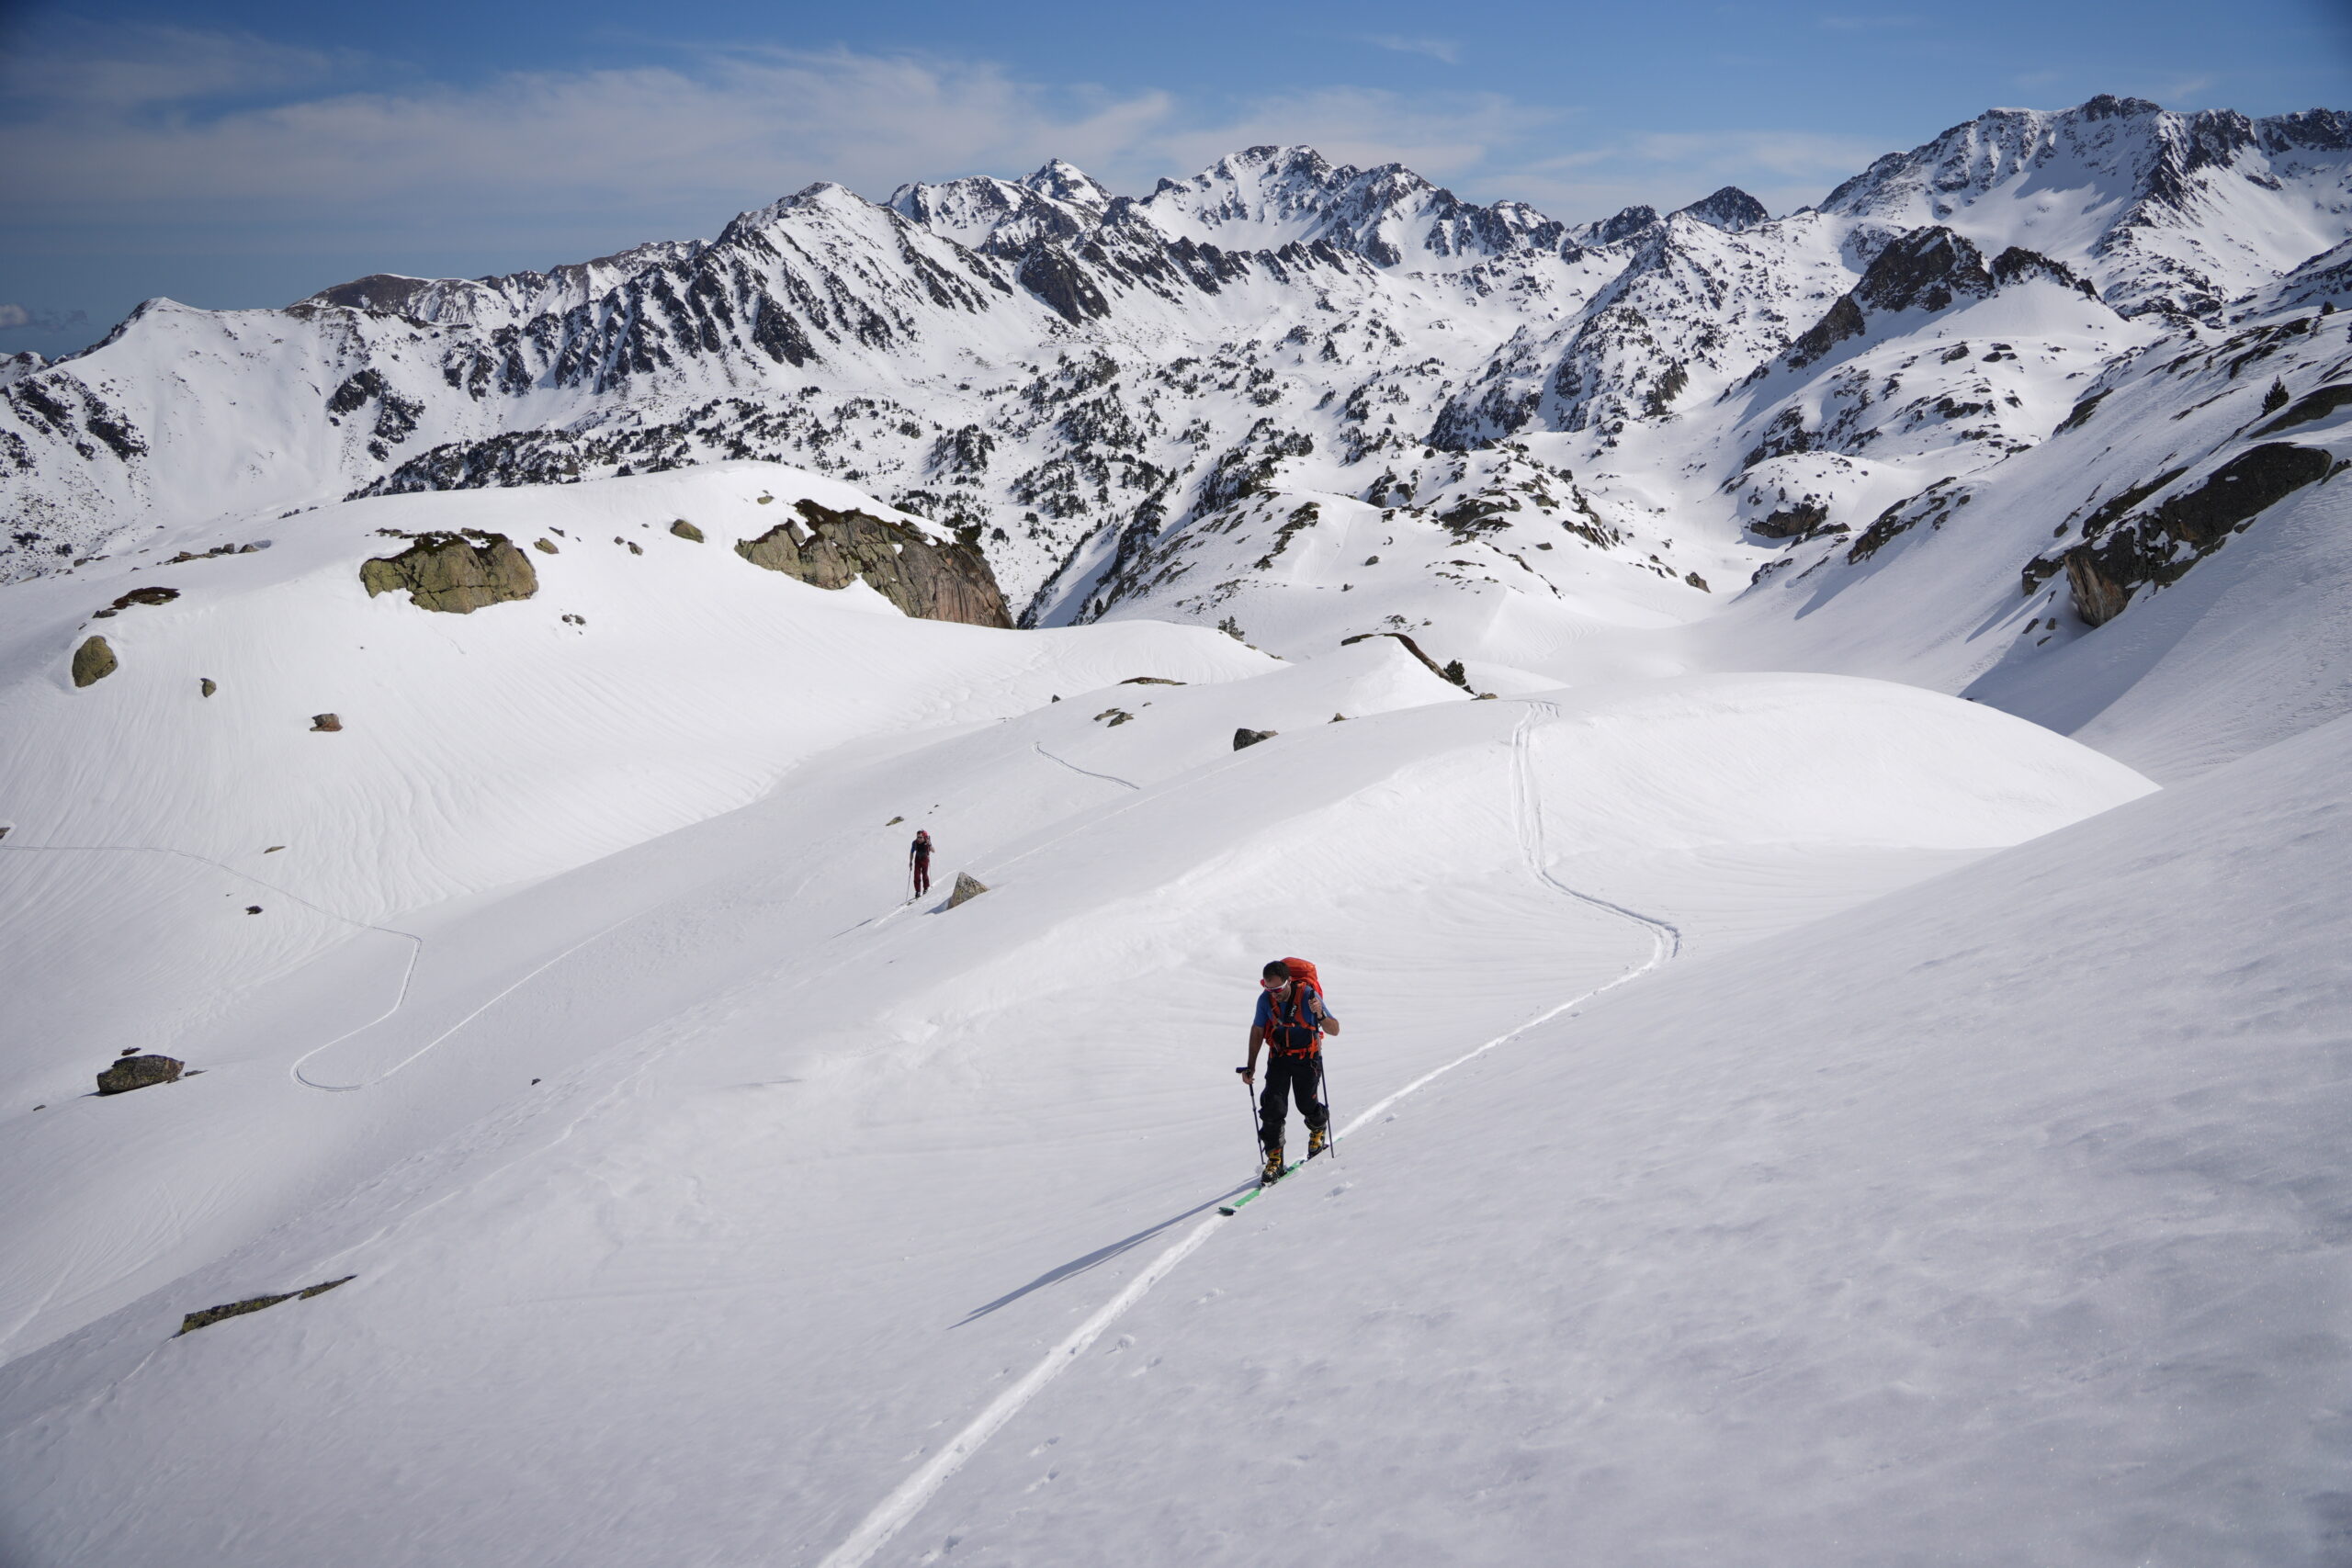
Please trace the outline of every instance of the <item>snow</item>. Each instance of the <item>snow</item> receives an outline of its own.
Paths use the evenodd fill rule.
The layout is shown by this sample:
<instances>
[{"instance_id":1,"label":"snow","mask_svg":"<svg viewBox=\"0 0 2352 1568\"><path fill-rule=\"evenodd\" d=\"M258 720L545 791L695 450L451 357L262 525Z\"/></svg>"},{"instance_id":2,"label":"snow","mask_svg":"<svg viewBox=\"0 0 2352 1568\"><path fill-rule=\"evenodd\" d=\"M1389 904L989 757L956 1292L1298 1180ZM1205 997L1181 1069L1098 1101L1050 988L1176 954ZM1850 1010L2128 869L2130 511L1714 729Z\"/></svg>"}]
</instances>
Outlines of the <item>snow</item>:
<instances>
[{"instance_id":1,"label":"snow","mask_svg":"<svg viewBox=\"0 0 2352 1568\"><path fill-rule=\"evenodd\" d=\"M2084 747L1995 710L1916 689L1829 675L1711 675L1478 702L1384 638L1284 667L1207 632L1127 623L1029 635L926 625L754 571L722 548L730 525L808 479L751 466L594 485L356 503L303 547L224 559L254 581L159 607L118 674L82 693L20 671L12 694L48 726L40 752L99 753L151 666L220 660L260 638L252 668L364 669L339 640L364 623L371 652L447 642L475 661L418 662L316 747L413 724L356 763L249 776L239 832L288 822L282 855L200 838L228 786L31 804L0 848L17 945L41 931L39 1050L10 1056L1 1279L0 1477L12 1560L566 1562L824 1557L1007 1392L924 1505L885 1514L876 1561L915 1560L944 1510L1023 1506L975 1479L1062 1434L1070 1400L1113 1440L1128 1420L1139 1325L1182 1301L1216 1301L1317 1192L1318 1176L1204 1230L1251 1157L1232 1076L1255 965L1271 951L1316 954L1348 1030L1332 1060L1342 1163L1428 1177L1479 1143L1416 1132L1416 1118L1521 1052L1548 1061L1579 997L1645 987L2146 795L2144 779ZM663 617L619 653L499 628L558 620L540 599L440 618L387 598L306 620L294 601L330 596L386 517L488 522L563 528L545 581L600 626ZM330 874L277 862L322 839L402 820L497 762L532 852L424 824ZM66 1097L137 1018L202 1076L115 1100ZM1215 1485L1263 1389L1186 1416L1202 1458L1135 1472L1167 1489L1139 1520ZM241 746L304 705L253 698L264 714L149 711L146 765L168 777L205 765L204 722L243 725ZM905 835L919 823L992 891L956 911L896 903ZM566 781L594 745L649 768L639 811L591 811ZM89 855L66 876L40 845L63 820L95 844L193 835L210 861ZM295 922L219 913L223 881L259 864L319 906ZM491 700L475 671L494 652L510 682L548 697L629 660L638 703ZM335 1292L168 1338L187 1310L349 1275ZM1535 1096L1480 1118L1496 1150L1524 1146L1571 1103ZM692 703L736 756L731 771L655 728ZM713 545L641 531L646 555L589 543L691 507ZM1451 1311L1436 1274L1379 1310L1400 1322ZM720 638L752 649L777 639L695 696ZM1430 1238L1399 1231L1350 1239L1401 1258ZM1367 1471L1331 1495L1373 1509L1384 1486ZM1198 1538L1177 1531L1145 1558L1192 1561ZM1023 1559L1080 1554L1092 1523ZM97 1502L106 1477L134 1473L135 1500ZM1083 1355L1048 1352L1106 1311ZM1466 1454L1495 1437L1481 1421L1445 1440ZM1281 733L1235 752L1238 725Z\"/></svg>"},{"instance_id":2,"label":"snow","mask_svg":"<svg viewBox=\"0 0 2352 1568\"><path fill-rule=\"evenodd\" d=\"M2179 116L2104 98L2059 115L1998 110L1873 167L1820 209L1730 230L1642 209L1573 232L1513 202L1473 209L1410 173L1257 147L1129 204L1069 165L901 188L886 206L821 184L695 240L481 283L363 278L400 306L209 313L156 300L92 355L11 372L0 436L23 443L0 667L0 1562L164 1565L1349 1562L2270 1563L2323 1560L2342 1529L2344 766L2352 739L2352 491L2331 472L2190 559L2185 541L2097 628L2077 615L2060 558L2277 438L2352 463L2352 408L2264 434L2277 407L2345 384L2340 117ZM910 621L864 584L827 593L737 556L804 498L978 539L1041 631ZM1256 1156L1233 1074L1261 963L1315 956L1346 1027L1329 1057L1339 1153L1227 1218ZM1815 363L1785 355L1901 230L1931 223L2064 259L2102 298L2032 270L1941 310L1878 310ZM363 591L359 562L456 528L525 545L538 592L459 617ZM177 1084L99 1100L90 1077L126 1048L185 1058ZM335 1291L173 1337L187 1312L348 1277ZM906 840L936 839L938 892L906 901ZM76 690L71 651L96 631L122 666Z\"/></svg>"}]
</instances>

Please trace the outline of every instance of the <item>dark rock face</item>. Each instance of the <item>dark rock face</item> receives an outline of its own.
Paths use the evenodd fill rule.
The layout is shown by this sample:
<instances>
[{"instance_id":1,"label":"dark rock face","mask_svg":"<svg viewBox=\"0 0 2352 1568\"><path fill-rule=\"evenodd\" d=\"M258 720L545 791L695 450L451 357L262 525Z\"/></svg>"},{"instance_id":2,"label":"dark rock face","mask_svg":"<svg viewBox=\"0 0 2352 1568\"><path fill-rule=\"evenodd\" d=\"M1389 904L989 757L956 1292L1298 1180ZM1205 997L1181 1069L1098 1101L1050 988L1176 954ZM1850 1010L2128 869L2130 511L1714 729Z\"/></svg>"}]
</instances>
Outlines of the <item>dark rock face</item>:
<instances>
[{"instance_id":1,"label":"dark rock face","mask_svg":"<svg viewBox=\"0 0 2352 1568\"><path fill-rule=\"evenodd\" d=\"M2323 449L2276 443L2256 446L2223 466L2196 489L2163 502L2154 510L2153 519L2168 536L2203 551L2288 494L2325 477L2331 466L2330 455Z\"/></svg>"},{"instance_id":2,"label":"dark rock face","mask_svg":"<svg viewBox=\"0 0 2352 1568\"><path fill-rule=\"evenodd\" d=\"M72 660L72 676L76 688L87 687L119 669L119 661L106 637L92 635L76 649Z\"/></svg>"},{"instance_id":3,"label":"dark rock face","mask_svg":"<svg viewBox=\"0 0 2352 1568\"><path fill-rule=\"evenodd\" d=\"M1826 504L1809 500L1779 508L1764 519L1750 525L1750 530L1760 536L1776 539L1805 539L1821 531L1827 521L1828 513Z\"/></svg>"},{"instance_id":4,"label":"dark rock face","mask_svg":"<svg viewBox=\"0 0 2352 1568\"><path fill-rule=\"evenodd\" d=\"M2257 435L2267 435L2325 418L2352 400L2352 383L2338 383L2319 389L2290 404L2282 413L2253 433ZM2270 412L2267 402L2265 412Z\"/></svg>"},{"instance_id":5,"label":"dark rock face","mask_svg":"<svg viewBox=\"0 0 2352 1568\"><path fill-rule=\"evenodd\" d=\"M406 590L418 608L463 615L496 603L530 598L538 587L534 570L526 556L503 535L477 533L465 535L434 534L420 536L410 548L391 557L363 561L359 575L371 598L383 592Z\"/></svg>"},{"instance_id":6,"label":"dark rock face","mask_svg":"<svg viewBox=\"0 0 2352 1568\"><path fill-rule=\"evenodd\" d=\"M977 550L962 543L938 544L913 528L856 511L838 512L804 499L795 508L809 527L789 518L758 538L737 542L736 552L753 564L826 589L840 589L861 577L909 616L1008 628L1012 625L992 571Z\"/></svg>"},{"instance_id":7,"label":"dark rock face","mask_svg":"<svg viewBox=\"0 0 2352 1568\"><path fill-rule=\"evenodd\" d=\"M2326 450L2272 442L2240 454L2192 489L2165 500L2148 512L2127 517L2120 513L2178 474L2167 474L2117 499L2126 504L2103 507L2086 523L2085 542L2065 552L2062 558L2078 614L2089 626L2101 626L2123 611L2138 586L2171 583L2264 511L2294 491L2327 477L2333 463Z\"/></svg>"},{"instance_id":8,"label":"dark rock face","mask_svg":"<svg viewBox=\"0 0 2352 1568\"><path fill-rule=\"evenodd\" d=\"M1736 186L1727 186L1679 210L1682 213L1726 231L1738 232L1770 220L1770 213L1760 201Z\"/></svg>"},{"instance_id":9,"label":"dark rock face","mask_svg":"<svg viewBox=\"0 0 2352 1568\"><path fill-rule=\"evenodd\" d=\"M97 1093L102 1096L122 1093L147 1087L176 1081L183 1074L185 1064L179 1060L158 1055L141 1055L122 1057L96 1077Z\"/></svg>"},{"instance_id":10,"label":"dark rock face","mask_svg":"<svg viewBox=\"0 0 2352 1568\"><path fill-rule=\"evenodd\" d=\"M1236 730L1233 739L1233 750L1238 750L1273 738L1278 732L1269 730L1263 731L1242 728Z\"/></svg>"},{"instance_id":11,"label":"dark rock face","mask_svg":"<svg viewBox=\"0 0 2352 1568\"><path fill-rule=\"evenodd\" d=\"M987 886L979 882L967 872L958 871L951 894L944 908L953 908L989 890Z\"/></svg>"},{"instance_id":12,"label":"dark rock face","mask_svg":"<svg viewBox=\"0 0 2352 1568\"><path fill-rule=\"evenodd\" d=\"M356 1275L324 1281L297 1292L260 1296L220 1305L185 1314L179 1336L228 1318L260 1311L289 1300L307 1299L324 1293L353 1279Z\"/></svg>"},{"instance_id":13,"label":"dark rock face","mask_svg":"<svg viewBox=\"0 0 2352 1568\"><path fill-rule=\"evenodd\" d=\"M1992 292L1996 283L1979 251L1971 242L1947 228L1933 226L1905 233L1881 251L1852 292L1861 305L1871 310L1896 311L1918 308L1937 312L1949 308L1960 295L1981 298Z\"/></svg>"},{"instance_id":14,"label":"dark rock face","mask_svg":"<svg viewBox=\"0 0 2352 1568\"><path fill-rule=\"evenodd\" d=\"M1023 261L1017 274L1020 283L1072 324L1080 324L1087 320L1109 315L1110 306L1089 275L1058 248L1040 245Z\"/></svg>"}]
</instances>

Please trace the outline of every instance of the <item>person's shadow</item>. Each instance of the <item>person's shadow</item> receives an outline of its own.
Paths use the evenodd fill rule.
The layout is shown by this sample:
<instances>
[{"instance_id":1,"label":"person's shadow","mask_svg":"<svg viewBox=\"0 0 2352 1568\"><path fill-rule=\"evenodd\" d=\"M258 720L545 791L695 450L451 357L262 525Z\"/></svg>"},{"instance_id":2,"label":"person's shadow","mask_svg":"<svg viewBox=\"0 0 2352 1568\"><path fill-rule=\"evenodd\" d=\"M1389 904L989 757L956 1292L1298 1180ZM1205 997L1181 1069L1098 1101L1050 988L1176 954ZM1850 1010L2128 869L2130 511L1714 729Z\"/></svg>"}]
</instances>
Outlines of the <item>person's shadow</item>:
<instances>
[{"instance_id":1,"label":"person's shadow","mask_svg":"<svg viewBox=\"0 0 2352 1568\"><path fill-rule=\"evenodd\" d=\"M1244 1182L1228 1191L1153 1224L1127 1237L1055 1268L1017 1289L967 1313L967 1316L951 1326L961 1326L987 1315L1027 1295L1082 1273L1127 1252L1162 1232L1255 1186L1256 1182Z\"/></svg>"}]
</instances>

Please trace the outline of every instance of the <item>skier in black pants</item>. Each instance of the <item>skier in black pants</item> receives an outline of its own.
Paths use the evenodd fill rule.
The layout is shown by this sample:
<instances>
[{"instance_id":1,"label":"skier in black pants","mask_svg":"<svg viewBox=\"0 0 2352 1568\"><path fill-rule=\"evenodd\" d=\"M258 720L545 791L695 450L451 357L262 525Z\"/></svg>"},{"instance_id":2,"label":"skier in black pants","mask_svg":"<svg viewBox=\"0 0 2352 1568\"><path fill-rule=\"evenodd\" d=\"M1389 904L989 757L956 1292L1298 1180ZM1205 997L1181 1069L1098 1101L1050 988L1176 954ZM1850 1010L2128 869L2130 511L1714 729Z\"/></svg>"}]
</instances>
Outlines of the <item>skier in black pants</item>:
<instances>
[{"instance_id":1,"label":"skier in black pants","mask_svg":"<svg viewBox=\"0 0 2352 1568\"><path fill-rule=\"evenodd\" d=\"M933 848L927 830L919 829L910 848L910 863L913 890L911 897L920 897L928 891L930 885L929 864Z\"/></svg>"},{"instance_id":2,"label":"skier in black pants","mask_svg":"<svg viewBox=\"0 0 2352 1568\"><path fill-rule=\"evenodd\" d=\"M1318 989L1303 978L1294 978L1286 963L1278 959L1264 965L1255 1017L1249 1037L1249 1061L1241 1075L1252 1087L1261 1046L1268 1049L1268 1081L1260 1097L1260 1139L1265 1161L1261 1180L1273 1181L1283 1170L1283 1140L1287 1100L1294 1100L1309 1132L1308 1157L1321 1152L1329 1141L1328 1111L1319 1095L1321 1035L1340 1032L1340 1022L1326 1010Z\"/></svg>"}]
</instances>

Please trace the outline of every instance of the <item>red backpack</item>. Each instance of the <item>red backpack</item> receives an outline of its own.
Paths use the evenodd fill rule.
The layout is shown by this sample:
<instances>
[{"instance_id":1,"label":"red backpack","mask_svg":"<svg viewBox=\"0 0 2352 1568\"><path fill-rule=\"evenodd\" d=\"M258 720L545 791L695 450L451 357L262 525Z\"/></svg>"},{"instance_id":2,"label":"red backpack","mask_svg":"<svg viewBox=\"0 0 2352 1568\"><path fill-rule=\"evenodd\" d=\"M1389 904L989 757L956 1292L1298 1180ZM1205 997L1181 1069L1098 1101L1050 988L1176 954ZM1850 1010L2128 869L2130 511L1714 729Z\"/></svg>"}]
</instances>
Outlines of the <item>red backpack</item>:
<instances>
[{"instance_id":1,"label":"red backpack","mask_svg":"<svg viewBox=\"0 0 2352 1568\"><path fill-rule=\"evenodd\" d=\"M1270 1018L1269 1043L1286 1055L1312 1055L1319 1050L1322 1031L1313 1012L1306 1005L1308 992L1318 1004L1326 1000L1315 963L1299 957L1285 957L1283 962L1294 983L1303 983L1304 992L1295 986L1288 1002L1270 998ZM1311 1043L1294 1051L1286 1049L1276 1043L1282 1032L1305 1029L1312 1032Z\"/></svg>"}]
</instances>

